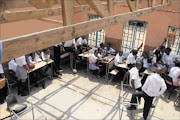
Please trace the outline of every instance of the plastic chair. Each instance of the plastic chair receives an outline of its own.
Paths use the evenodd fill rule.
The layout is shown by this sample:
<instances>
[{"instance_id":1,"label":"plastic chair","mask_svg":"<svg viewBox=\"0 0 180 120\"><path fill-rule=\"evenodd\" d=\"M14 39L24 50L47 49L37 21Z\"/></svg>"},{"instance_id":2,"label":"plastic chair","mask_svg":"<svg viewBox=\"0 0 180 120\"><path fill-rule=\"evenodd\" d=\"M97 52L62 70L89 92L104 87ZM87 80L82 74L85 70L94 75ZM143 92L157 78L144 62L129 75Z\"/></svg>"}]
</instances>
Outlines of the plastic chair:
<instances>
[{"instance_id":1,"label":"plastic chair","mask_svg":"<svg viewBox=\"0 0 180 120\"><path fill-rule=\"evenodd\" d=\"M12 115L15 115L16 116L18 120L21 120L19 115L24 112L30 109L32 110L32 112L33 120L35 120L34 112L34 108L40 112L42 116L36 119L39 119L43 117L47 120L47 119L39 109L31 103L31 108L30 106L27 110L27 105L26 104L22 104L18 103L18 102L15 96L11 94L12 95L8 95L7 98L7 109L10 113L11 118L12 120Z\"/></svg>"}]
</instances>

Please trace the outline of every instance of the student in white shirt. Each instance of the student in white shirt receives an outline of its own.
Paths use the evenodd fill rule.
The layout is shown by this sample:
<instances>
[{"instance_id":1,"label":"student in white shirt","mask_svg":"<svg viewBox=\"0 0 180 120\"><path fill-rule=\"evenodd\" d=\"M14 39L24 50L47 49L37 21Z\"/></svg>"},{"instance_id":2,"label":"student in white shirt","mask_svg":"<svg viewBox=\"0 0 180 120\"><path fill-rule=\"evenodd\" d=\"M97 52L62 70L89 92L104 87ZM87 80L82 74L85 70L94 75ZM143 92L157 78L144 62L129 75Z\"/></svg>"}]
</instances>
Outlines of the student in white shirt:
<instances>
[{"instance_id":1,"label":"student in white shirt","mask_svg":"<svg viewBox=\"0 0 180 120\"><path fill-rule=\"evenodd\" d=\"M42 53L41 51L41 56L43 61L49 61L50 59L50 50L48 49L43 49Z\"/></svg>"},{"instance_id":2,"label":"student in white shirt","mask_svg":"<svg viewBox=\"0 0 180 120\"><path fill-rule=\"evenodd\" d=\"M179 84L180 80L180 68L178 67L172 67L169 73L169 75L172 79L173 81L173 85L178 86L180 86L180 82Z\"/></svg>"},{"instance_id":3,"label":"student in white shirt","mask_svg":"<svg viewBox=\"0 0 180 120\"><path fill-rule=\"evenodd\" d=\"M9 70L14 72L15 74L16 70L17 64L14 59L8 62L8 68Z\"/></svg>"},{"instance_id":4,"label":"student in white shirt","mask_svg":"<svg viewBox=\"0 0 180 120\"><path fill-rule=\"evenodd\" d=\"M134 67L136 63L136 59L138 51L136 50L132 50L132 53L129 54L126 61L127 66L130 68Z\"/></svg>"},{"instance_id":5,"label":"student in white shirt","mask_svg":"<svg viewBox=\"0 0 180 120\"><path fill-rule=\"evenodd\" d=\"M103 50L100 46L98 49L98 57L103 58L105 57L105 50Z\"/></svg>"},{"instance_id":6,"label":"student in white shirt","mask_svg":"<svg viewBox=\"0 0 180 120\"><path fill-rule=\"evenodd\" d=\"M15 59L15 60L17 64L16 73L16 75L18 79L18 95L22 94L20 95L23 96L27 96L29 94L27 88L28 88L26 83L27 75L27 71L30 71L29 66L28 68L25 56L22 56Z\"/></svg>"},{"instance_id":7,"label":"student in white shirt","mask_svg":"<svg viewBox=\"0 0 180 120\"><path fill-rule=\"evenodd\" d=\"M160 50L156 50L154 54L154 56L150 65L149 64L149 69L154 72L155 72L156 68L159 67L163 68L165 72L166 70L166 66L162 63L161 58Z\"/></svg>"},{"instance_id":8,"label":"student in white shirt","mask_svg":"<svg viewBox=\"0 0 180 120\"><path fill-rule=\"evenodd\" d=\"M141 91L141 85L142 87L141 81L139 77L139 70L141 69L142 65L142 63L141 62L137 62L136 65L137 66L132 68L127 72L126 73L123 79L123 83L125 83L125 81L128 75L130 75L129 83L132 88L134 91L134 92L139 91Z\"/></svg>"},{"instance_id":9,"label":"student in white shirt","mask_svg":"<svg viewBox=\"0 0 180 120\"><path fill-rule=\"evenodd\" d=\"M97 70L97 75L100 75L101 71L101 69L97 64L97 62L102 60L104 60L99 57L98 56L98 50L96 50L95 49L94 54L91 55L89 59L89 69L95 71Z\"/></svg>"},{"instance_id":10,"label":"student in white shirt","mask_svg":"<svg viewBox=\"0 0 180 120\"><path fill-rule=\"evenodd\" d=\"M143 52L142 56L136 58L137 63L138 62L141 62L142 63L142 67L139 71L140 73L145 71L145 70L149 68L148 57L148 53L147 52Z\"/></svg>"},{"instance_id":11,"label":"student in white shirt","mask_svg":"<svg viewBox=\"0 0 180 120\"><path fill-rule=\"evenodd\" d=\"M74 53L73 54L73 56L71 56L71 59L73 59L73 61L72 65L73 71L77 71L76 68L76 59L79 52L78 51L77 46L75 40L76 39L71 39L73 40L69 40L65 42L64 47L65 51L68 52Z\"/></svg>"},{"instance_id":12,"label":"student in white shirt","mask_svg":"<svg viewBox=\"0 0 180 120\"><path fill-rule=\"evenodd\" d=\"M101 47L104 51L105 45L104 43L100 43L100 49Z\"/></svg>"},{"instance_id":13,"label":"student in white shirt","mask_svg":"<svg viewBox=\"0 0 180 120\"><path fill-rule=\"evenodd\" d=\"M160 75L161 73L162 75L163 69L161 67L157 67L156 72L156 73L151 74L153 75L148 76L142 88L142 91L136 92L132 95L131 103L136 103L136 97L143 97L145 101L144 106L143 112L143 116L144 120L146 120L147 119L150 108L152 105L152 104L154 97L158 96L163 94L167 88L164 80ZM135 106L132 105L126 109L130 110L135 110L136 108Z\"/></svg>"},{"instance_id":14,"label":"student in white shirt","mask_svg":"<svg viewBox=\"0 0 180 120\"><path fill-rule=\"evenodd\" d=\"M113 48L112 49L110 42L109 44L108 42L107 47L103 48L106 50L106 55L112 54L116 52Z\"/></svg>"},{"instance_id":15,"label":"student in white shirt","mask_svg":"<svg viewBox=\"0 0 180 120\"><path fill-rule=\"evenodd\" d=\"M50 50L46 48L44 49L43 50L41 53L42 60L47 62L48 61L50 60ZM54 77L60 77L62 75L60 71L59 72L58 68L54 62L53 65L53 69ZM43 72L45 72L52 67L51 66L50 64L45 67L49 67L44 70L47 70Z\"/></svg>"},{"instance_id":16,"label":"student in white shirt","mask_svg":"<svg viewBox=\"0 0 180 120\"><path fill-rule=\"evenodd\" d=\"M163 61L167 68L168 68L168 73L172 67L176 67L175 66L174 60L178 58L180 58L180 55L176 55L171 53L170 54L171 50L170 48L166 48L165 53L163 57L165 58L163 60L165 61Z\"/></svg>"},{"instance_id":17,"label":"student in white shirt","mask_svg":"<svg viewBox=\"0 0 180 120\"><path fill-rule=\"evenodd\" d=\"M78 38L76 42L77 48L79 51L79 53L82 53L82 50L85 49L86 51L90 49L88 46L88 42L87 41L86 36L81 36L83 37Z\"/></svg>"},{"instance_id":18,"label":"student in white shirt","mask_svg":"<svg viewBox=\"0 0 180 120\"><path fill-rule=\"evenodd\" d=\"M7 93L8 93L7 90L8 90L7 87L7 83L5 83L5 86L1 89L0 90L0 104L3 104L5 99L6 99ZM3 67L0 63L0 78L5 78Z\"/></svg>"},{"instance_id":19,"label":"student in white shirt","mask_svg":"<svg viewBox=\"0 0 180 120\"><path fill-rule=\"evenodd\" d=\"M123 64L125 62L123 61L125 57L123 56L123 52L121 51L119 51L115 57L114 62L115 66L119 68L118 66L119 64Z\"/></svg>"}]
</instances>

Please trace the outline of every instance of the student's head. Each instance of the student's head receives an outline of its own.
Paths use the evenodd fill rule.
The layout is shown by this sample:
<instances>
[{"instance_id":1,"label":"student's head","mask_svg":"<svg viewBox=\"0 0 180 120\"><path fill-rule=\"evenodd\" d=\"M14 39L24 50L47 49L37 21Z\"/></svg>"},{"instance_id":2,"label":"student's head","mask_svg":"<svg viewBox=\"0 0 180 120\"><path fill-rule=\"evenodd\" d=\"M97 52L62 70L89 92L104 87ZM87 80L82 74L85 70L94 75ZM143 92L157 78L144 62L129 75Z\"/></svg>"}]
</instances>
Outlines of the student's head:
<instances>
[{"instance_id":1,"label":"student's head","mask_svg":"<svg viewBox=\"0 0 180 120\"><path fill-rule=\"evenodd\" d=\"M166 48L165 51L166 54L169 55L171 51L171 48Z\"/></svg>"},{"instance_id":2,"label":"student's head","mask_svg":"<svg viewBox=\"0 0 180 120\"><path fill-rule=\"evenodd\" d=\"M160 54L160 50L156 50L154 54L157 56Z\"/></svg>"},{"instance_id":3,"label":"student's head","mask_svg":"<svg viewBox=\"0 0 180 120\"><path fill-rule=\"evenodd\" d=\"M80 38L85 39L86 39L86 36L83 36Z\"/></svg>"},{"instance_id":4,"label":"student's head","mask_svg":"<svg viewBox=\"0 0 180 120\"><path fill-rule=\"evenodd\" d=\"M163 54L165 51L165 46L161 46L160 49L160 50Z\"/></svg>"},{"instance_id":5,"label":"student's head","mask_svg":"<svg viewBox=\"0 0 180 120\"><path fill-rule=\"evenodd\" d=\"M95 50L94 53L94 54L97 58L98 54L98 50Z\"/></svg>"},{"instance_id":6,"label":"student's head","mask_svg":"<svg viewBox=\"0 0 180 120\"><path fill-rule=\"evenodd\" d=\"M43 50L43 51L46 55L50 53L50 50L46 48L44 49Z\"/></svg>"},{"instance_id":7,"label":"student's head","mask_svg":"<svg viewBox=\"0 0 180 120\"><path fill-rule=\"evenodd\" d=\"M123 55L123 51L120 50L119 52L119 56L122 56Z\"/></svg>"},{"instance_id":8,"label":"student's head","mask_svg":"<svg viewBox=\"0 0 180 120\"><path fill-rule=\"evenodd\" d=\"M136 62L136 67L139 71L141 69L142 65L142 63L140 62Z\"/></svg>"},{"instance_id":9,"label":"student's head","mask_svg":"<svg viewBox=\"0 0 180 120\"><path fill-rule=\"evenodd\" d=\"M132 50L132 53L135 57L137 55L138 51L136 50Z\"/></svg>"},{"instance_id":10,"label":"student's head","mask_svg":"<svg viewBox=\"0 0 180 120\"><path fill-rule=\"evenodd\" d=\"M105 46L105 44L104 43L100 43L100 46L103 50Z\"/></svg>"},{"instance_id":11,"label":"student's head","mask_svg":"<svg viewBox=\"0 0 180 120\"><path fill-rule=\"evenodd\" d=\"M175 28L172 28L172 32L176 31L175 30Z\"/></svg>"},{"instance_id":12,"label":"student's head","mask_svg":"<svg viewBox=\"0 0 180 120\"><path fill-rule=\"evenodd\" d=\"M147 52L143 52L142 56L145 58L148 58L148 53Z\"/></svg>"},{"instance_id":13,"label":"student's head","mask_svg":"<svg viewBox=\"0 0 180 120\"><path fill-rule=\"evenodd\" d=\"M104 52L103 51L103 50L100 46L98 49L99 54L100 53Z\"/></svg>"},{"instance_id":14,"label":"student's head","mask_svg":"<svg viewBox=\"0 0 180 120\"><path fill-rule=\"evenodd\" d=\"M25 59L28 60L29 54L27 54L26 56L25 54Z\"/></svg>"},{"instance_id":15,"label":"student's head","mask_svg":"<svg viewBox=\"0 0 180 120\"><path fill-rule=\"evenodd\" d=\"M107 45L107 46L108 51L111 47L111 44L109 42Z\"/></svg>"},{"instance_id":16,"label":"student's head","mask_svg":"<svg viewBox=\"0 0 180 120\"><path fill-rule=\"evenodd\" d=\"M30 52L30 56L32 57L33 60L35 57L35 52L31 53Z\"/></svg>"},{"instance_id":17,"label":"student's head","mask_svg":"<svg viewBox=\"0 0 180 120\"><path fill-rule=\"evenodd\" d=\"M163 73L163 68L159 67L156 68L156 73L161 74Z\"/></svg>"}]
</instances>

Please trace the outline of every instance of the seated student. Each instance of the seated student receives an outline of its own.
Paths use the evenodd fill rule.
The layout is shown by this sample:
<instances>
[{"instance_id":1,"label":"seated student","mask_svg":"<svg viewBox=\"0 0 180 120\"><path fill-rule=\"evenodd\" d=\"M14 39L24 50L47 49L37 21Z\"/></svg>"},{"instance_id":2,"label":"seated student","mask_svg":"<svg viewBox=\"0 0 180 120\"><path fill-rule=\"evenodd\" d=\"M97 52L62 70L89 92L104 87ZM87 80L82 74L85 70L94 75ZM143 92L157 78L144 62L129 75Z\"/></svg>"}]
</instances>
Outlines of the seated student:
<instances>
[{"instance_id":1,"label":"seated student","mask_svg":"<svg viewBox=\"0 0 180 120\"><path fill-rule=\"evenodd\" d=\"M143 97L145 101L144 103L143 116L144 120L146 120L148 116L150 109L151 108L154 97L161 95L165 92L167 88L164 80L160 75L162 74L163 70L162 68L158 67L155 74L154 72L152 75L148 76L146 80L144 85L142 87L142 91L136 92L132 95L131 102L129 103L135 103L137 102L136 97ZM130 110L136 110L136 106L132 105L126 109Z\"/></svg>"},{"instance_id":2,"label":"seated student","mask_svg":"<svg viewBox=\"0 0 180 120\"><path fill-rule=\"evenodd\" d=\"M105 45L104 43L100 43L100 49L101 47L104 51Z\"/></svg>"},{"instance_id":3,"label":"seated student","mask_svg":"<svg viewBox=\"0 0 180 120\"><path fill-rule=\"evenodd\" d=\"M100 75L101 71L101 68L97 65L98 61L99 61L103 60L99 57L98 56L98 50L95 50L93 55L90 56L89 63L89 69L94 71L97 70L97 72L98 70L97 75Z\"/></svg>"},{"instance_id":4,"label":"seated student","mask_svg":"<svg viewBox=\"0 0 180 120\"><path fill-rule=\"evenodd\" d=\"M27 67L27 64L25 56L20 56L22 57L15 58L16 64L17 62L16 75L18 79L18 95L22 94L21 95L21 96L25 96L29 95L28 91L27 82L26 84L27 75L27 71L30 71L29 67Z\"/></svg>"},{"instance_id":5,"label":"seated student","mask_svg":"<svg viewBox=\"0 0 180 120\"><path fill-rule=\"evenodd\" d=\"M177 67L172 67L169 73L169 75L172 79L173 81L173 85L176 86L180 86L180 69L177 65Z\"/></svg>"},{"instance_id":6,"label":"seated student","mask_svg":"<svg viewBox=\"0 0 180 120\"><path fill-rule=\"evenodd\" d=\"M41 52L39 51L37 52L35 52L35 58L34 58L36 62L41 62L42 61Z\"/></svg>"},{"instance_id":7,"label":"seated student","mask_svg":"<svg viewBox=\"0 0 180 120\"><path fill-rule=\"evenodd\" d=\"M123 79L123 77L125 73L125 71L121 68L117 66L120 64L121 64L125 63L124 59L126 58L123 56L123 51L119 51L115 57L114 62L116 69L120 71L116 74L115 78L116 80L120 80L122 77Z\"/></svg>"},{"instance_id":8,"label":"seated student","mask_svg":"<svg viewBox=\"0 0 180 120\"><path fill-rule=\"evenodd\" d=\"M41 56L43 61L49 61L50 59L50 50L45 48L46 49L43 49L42 53L41 51Z\"/></svg>"},{"instance_id":9,"label":"seated student","mask_svg":"<svg viewBox=\"0 0 180 120\"><path fill-rule=\"evenodd\" d=\"M137 57L136 61L139 62L143 63L142 64L142 67L139 71L140 73L145 71L145 70L149 68L148 57L148 53L147 52L143 52L142 56L138 57Z\"/></svg>"},{"instance_id":10,"label":"seated student","mask_svg":"<svg viewBox=\"0 0 180 120\"><path fill-rule=\"evenodd\" d=\"M43 49L42 53L41 51L41 56L43 61L49 61L51 56L50 55L50 50L48 49ZM53 63L53 71L54 75L53 73L54 77L60 77L62 75L60 71L58 69L55 63ZM48 66L47 67L45 71L51 67L50 65Z\"/></svg>"},{"instance_id":11,"label":"seated student","mask_svg":"<svg viewBox=\"0 0 180 120\"><path fill-rule=\"evenodd\" d=\"M151 70L151 71L155 72L156 68L159 67L163 68L165 72L166 69L165 65L162 63L161 58L160 50L156 50L154 54L153 58L150 65L149 66L149 70Z\"/></svg>"},{"instance_id":12,"label":"seated student","mask_svg":"<svg viewBox=\"0 0 180 120\"><path fill-rule=\"evenodd\" d=\"M128 56L131 52L132 51L123 51L123 56L125 60L126 60Z\"/></svg>"},{"instance_id":13,"label":"seated student","mask_svg":"<svg viewBox=\"0 0 180 120\"><path fill-rule=\"evenodd\" d=\"M108 42L107 47L103 48L106 50L106 55L112 54L116 52L113 48L112 49L110 42L109 44Z\"/></svg>"},{"instance_id":14,"label":"seated student","mask_svg":"<svg viewBox=\"0 0 180 120\"><path fill-rule=\"evenodd\" d=\"M30 79L31 77L32 84L36 84L35 87L39 87L38 86L37 82L43 78L44 77L46 77L46 74L45 74L43 69L45 68L41 68L37 69L35 72L34 70L32 74L30 74ZM30 66L30 64L35 64L41 61L42 61L39 55L35 52L31 53L28 57L27 62ZM45 81L42 81L41 84L42 84L42 88L45 88Z\"/></svg>"},{"instance_id":15,"label":"seated student","mask_svg":"<svg viewBox=\"0 0 180 120\"><path fill-rule=\"evenodd\" d=\"M164 57L163 60L164 63L168 69L168 73L172 67L176 67L175 66L174 60L178 58L180 58L180 55L176 55L171 53L170 54L171 50L170 48L166 48L165 53L163 57Z\"/></svg>"},{"instance_id":16,"label":"seated student","mask_svg":"<svg viewBox=\"0 0 180 120\"><path fill-rule=\"evenodd\" d=\"M0 104L3 104L5 99L6 99L7 93L8 88L7 90L7 84L5 82L5 86L1 89L0 90ZM4 71L2 65L0 63L0 79L3 78L5 78Z\"/></svg>"},{"instance_id":17,"label":"seated student","mask_svg":"<svg viewBox=\"0 0 180 120\"><path fill-rule=\"evenodd\" d=\"M137 55L138 51L136 50L132 50L132 53L129 54L126 61L127 66L131 69L131 68L135 66L136 62Z\"/></svg>"},{"instance_id":18,"label":"seated student","mask_svg":"<svg viewBox=\"0 0 180 120\"><path fill-rule=\"evenodd\" d=\"M143 45L143 42L138 48L137 50L132 50L128 56L126 62L127 65L130 69L135 66L136 62L136 60L138 52ZM128 52L127 51L127 53L128 53Z\"/></svg>"},{"instance_id":19,"label":"seated student","mask_svg":"<svg viewBox=\"0 0 180 120\"><path fill-rule=\"evenodd\" d=\"M81 54L82 52L82 50L85 49L85 50L89 50L88 43L86 39L86 36L81 36L83 37L78 38L76 42L77 48L78 49Z\"/></svg>"},{"instance_id":20,"label":"seated student","mask_svg":"<svg viewBox=\"0 0 180 120\"><path fill-rule=\"evenodd\" d=\"M98 57L103 58L105 57L105 50L103 50L103 49L99 47L98 50Z\"/></svg>"},{"instance_id":21,"label":"seated student","mask_svg":"<svg viewBox=\"0 0 180 120\"><path fill-rule=\"evenodd\" d=\"M127 76L130 75L129 83L131 87L135 93L139 91L143 91L142 90L141 86L142 87L141 81L139 77L139 70L140 70L142 66L141 62L137 62L136 65L137 66L132 68L127 72L126 73L124 77L122 82L125 83ZM141 100L140 101L141 97L138 97L139 103ZM134 108L136 106L132 105L134 106L130 106ZM132 101L133 97L133 95L131 99ZM136 102L133 103L137 103L137 99Z\"/></svg>"},{"instance_id":22,"label":"seated student","mask_svg":"<svg viewBox=\"0 0 180 120\"><path fill-rule=\"evenodd\" d=\"M76 44L75 39L71 39L73 40L69 40L64 43L64 48L66 52L70 52L73 53L73 56L71 56L73 60L72 62L74 62L72 64L70 63L72 66L73 71L77 71L76 68L76 60L78 53L77 45Z\"/></svg>"},{"instance_id":23,"label":"seated student","mask_svg":"<svg viewBox=\"0 0 180 120\"><path fill-rule=\"evenodd\" d=\"M139 77L139 70L141 69L142 65L142 63L141 62L137 62L135 67L131 68L128 72L127 71L123 79L123 83L125 83L125 81L128 75L130 75L129 83L132 88L134 91L134 92L141 91L141 85L142 87L141 81Z\"/></svg>"},{"instance_id":24,"label":"seated student","mask_svg":"<svg viewBox=\"0 0 180 120\"><path fill-rule=\"evenodd\" d=\"M13 75L15 78L17 64L14 59L8 62L8 68L9 70Z\"/></svg>"},{"instance_id":25,"label":"seated student","mask_svg":"<svg viewBox=\"0 0 180 120\"><path fill-rule=\"evenodd\" d=\"M125 57L123 56L123 52L121 51L119 51L115 57L114 63L117 69L119 69L118 65L121 64L126 63L123 61Z\"/></svg>"}]
</instances>

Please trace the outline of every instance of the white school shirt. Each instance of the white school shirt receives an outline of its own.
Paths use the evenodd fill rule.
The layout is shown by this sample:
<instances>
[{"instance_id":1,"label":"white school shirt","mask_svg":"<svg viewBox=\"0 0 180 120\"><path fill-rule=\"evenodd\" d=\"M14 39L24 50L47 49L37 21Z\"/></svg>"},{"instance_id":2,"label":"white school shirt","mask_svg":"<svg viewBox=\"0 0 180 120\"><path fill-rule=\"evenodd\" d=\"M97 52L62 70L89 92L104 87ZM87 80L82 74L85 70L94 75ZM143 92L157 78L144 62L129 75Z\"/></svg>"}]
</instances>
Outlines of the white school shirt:
<instances>
[{"instance_id":1,"label":"white school shirt","mask_svg":"<svg viewBox=\"0 0 180 120\"><path fill-rule=\"evenodd\" d=\"M0 63L0 74L3 74L4 72L2 65Z\"/></svg>"},{"instance_id":2,"label":"white school shirt","mask_svg":"<svg viewBox=\"0 0 180 120\"><path fill-rule=\"evenodd\" d=\"M64 47L72 47L75 43L75 39L71 39L73 40L69 40L64 43Z\"/></svg>"},{"instance_id":3,"label":"white school shirt","mask_svg":"<svg viewBox=\"0 0 180 120\"><path fill-rule=\"evenodd\" d=\"M98 58L93 54L94 55L91 55L90 59L90 63L93 64L95 64L96 63Z\"/></svg>"},{"instance_id":4,"label":"white school shirt","mask_svg":"<svg viewBox=\"0 0 180 120\"><path fill-rule=\"evenodd\" d=\"M28 62L27 60L28 64L33 64L37 63L37 61L33 61L31 56L28 57Z\"/></svg>"},{"instance_id":5,"label":"white school shirt","mask_svg":"<svg viewBox=\"0 0 180 120\"><path fill-rule=\"evenodd\" d=\"M98 57L102 58L103 54L102 56L103 53L98 53Z\"/></svg>"},{"instance_id":6,"label":"white school shirt","mask_svg":"<svg viewBox=\"0 0 180 120\"><path fill-rule=\"evenodd\" d=\"M10 70L14 70L12 71L16 72L17 62L16 64L15 60L12 60L8 62L8 69Z\"/></svg>"},{"instance_id":7,"label":"white school shirt","mask_svg":"<svg viewBox=\"0 0 180 120\"><path fill-rule=\"evenodd\" d=\"M173 82L178 82L178 78L180 75L180 68L178 67L172 67L170 71L169 75L173 80Z\"/></svg>"},{"instance_id":8,"label":"white school shirt","mask_svg":"<svg viewBox=\"0 0 180 120\"><path fill-rule=\"evenodd\" d=\"M15 58L15 62L16 60L17 65L22 67L27 64L25 56L20 56L22 57Z\"/></svg>"},{"instance_id":9,"label":"white school shirt","mask_svg":"<svg viewBox=\"0 0 180 120\"><path fill-rule=\"evenodd\" d=\"M132 88L132 86L131 81L134 80L134 84L136 89L141 87L142 86L139 76L139 70L135 67L131 68L129 71L130 75L130 79L129 83Z\"/></svg>"},{"instance_id":10,"label":"white school shirt","mask_svg":"<svg viewBox=\"0 0 180 120\"><path fill-rule=\"evenodd\" d=\"M35 52L35 56L34 60L37 62L41 62L42 60L39 55Z\"/></svg>"},{"instance_id":11,"label":"white school shirt","mask_svg":"<svg viewBox=\"0 0 180 120\"><path fill-rule=\"evenodd\" d=\"M81 36L76 42L76 44L77 46L82 45L86 45L87 44L87 40L86 39L82 39Z\"/></svg>"},{"instance_id":12,"label":"white school shirt","mask_svg":"<svg viewBox=\"0 0 180 120\"><path fill-rule=\"evenodd\" d=\"M49 60L50 58L50 54L47 54L47 55L43 52L41 52L41 56L43 61Z\"/></svg>"},{"instance_id":13,"label":"white school shirt","mask_svg":"<svg viewBox=\"0 0 180 120\"><path fill-rule=\"evenodd\" d=\"M153 97L158 96L163 94L167 88L164 80L159 74L155 73L151 74L153 75L148 76L142 88L142 92L143 90L148 96Z\"/></svg>"},{"instance_id":14,"label":"white school shirt","mask_svg":"<svg viewBox=\"0 0 180 120\"><path fill-rule=\"evenodd\" d=\"M110 47L109 51L108 49L107 51L107 47L103 48L105 49L107 54L110 54L115 52L115 50L114 49Z\"/></svg>"},{"instance_id":15,"label":"white school shirt","mask_svg":"<svg viewBox=\"0 0 180 120\"><path fill-rule=\"evenodd\" d=\"M174 61L176 58L180 58L180 56L178 55L174 55L176 54L171 53L168 55L165 53L163 56L164 59L163 60L164 64L173 65L174 65Z\"/></svg>"},{"instance_id":16,"label":"white school shirt","mask_svg":"<svg viewBox=\"0 0 180 120\"><path fill-rule=\"evenodd\" d=\"M117 54L114 61L115 66L118 66L119 62L123 62L124 57L123 56L119 56L119 53L117 53Z\"/></svg>"},{"instance_id":17,"label":"white school shirt","mask_svg":"<svg viewBox=\"0 0 180 120\"><path fill-rule=\"evenodd\" d=\"M143 64L143 68L148 68L149 67L148 60L148 59L143 57L142 55L141 57L137 57L136 60L136 62L142 62Z\"/></svg>"},{"instance_id":18,"label":"white school shirt","mask_svg":"<svg viewBox=\"0 0 180 120\"><path fill-rule=\"evenodd\" d=\"M136 60L133 54L131 53L130 53L127 58L126 63L127 64L135 64L136 62Z\"/></svg>"},{"instance_id":19,"label":"white school shirt","mask_svg":"<svg viewBox=\"0 0 180 120\"><path fill-rule=\"evenodd\" d=\"M130 51L123 51L123 57L126 58L127 58L130 53Z\"/></svg>"}]
</instances>

